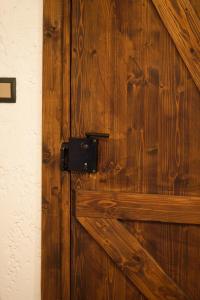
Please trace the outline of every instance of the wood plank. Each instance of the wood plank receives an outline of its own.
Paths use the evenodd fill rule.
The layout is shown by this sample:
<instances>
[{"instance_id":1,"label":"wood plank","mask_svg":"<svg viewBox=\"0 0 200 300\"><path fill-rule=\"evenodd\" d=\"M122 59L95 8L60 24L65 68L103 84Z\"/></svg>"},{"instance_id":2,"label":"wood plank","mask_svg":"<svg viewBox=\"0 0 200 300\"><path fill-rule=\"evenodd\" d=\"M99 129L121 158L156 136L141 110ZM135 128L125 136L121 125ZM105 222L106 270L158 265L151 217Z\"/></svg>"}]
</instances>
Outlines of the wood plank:
<instances>
[{"instance_id":1,"label":"wood plank","mask_svg":"<svg viewBox=\"0 0 200 300\"><path fill-rule=\"evenodd\" d=\"M129 278L131 282L135 284L140 291L150 300L164 300L168 299L173 300L189 300L189 298L164 271L156 262L152 256L145 250L135 237L128 232L117 220L106 219L84 218L78 218L79 221L88 232L95 239L111 258L125 275Z\"/></svg>"},{"instance_id":2,"label":"wood plank","mask_svg":"<svg viewBox=\"0 0 200 300\"><path fill-rule=\"evenodd\" d=\"M187 195L200 196L200 165L199 160L200 140L198 139L200 127L199 109L200 105L200 94L182 58L176 48L175 43L166 29L154 6L156 15L151 22L159 22L162 29L159 36L159 49L160 53L158 61L159 79L160 88L158 104L158 140L156 144L158 160L157 169L150 167L149 180L151 179L153 168L156 172L156 181L157 189L154 191L150 188L151 193L166 194ZM145 248L148 248L156 260L177 283L195 300L200 299L199 270L195 263L200 260L200 254L198 250L200 241L200 227L195 225L189 225L162 223L141 222L143 227L135 230L137 237L140 241L144 241ZM195 0L192 4L196 12L200 12L199 8L195 6L200 0ZM151 157L156 156L156 152L152 152ZM151 131L151 121L149 121L149 127Z\"/></svg>"},{"instance_id":3,"label":"wood plank","mask_svg":"<svg viewBox=\"0 0 200 300\"><path fill-rule=\"evenodd\" d=\"M194 10L189 0L152 0L161 18L172 38L178 50L193 78L199 90L200 90L200 28L200 23L199 19Z\"/></svg>"},{"instance_id":4,"label":"wood plank","mask_svg":"<svg viewBox=\"0 0 200 300\"><path fill-rule=\"evenodd\" d=\"M132 220L155 221L175 223L192 224L200 224L200 197L175 196L152 194L140 194L117 192L79 191L77 192L76 207L76 213L77 217L111 218L117 218L127 220Z\"/></svg>"},{"instance_id":5,"label":"wood plank","mask_svg":"<svg viewBox=\"0 0 200 300\"><path fill-rule=\"evenodd\" d=\"M99 169L102 169L106 161L112 166L116 153L117 144L121 145L121 153L116 154L121 157L125 150L124 145L126 142L125 138L122 146L121 140L116 141L117 136L126 129L126 122L121 123L119 120L123 120L126 115L126 101L121 101L121 95L125 92L127 83L126 79L128 73L124 55L120 54L123 44L124 48L123 53L127 49L125 42L125 37L122 42L117 36L116 26L119 20L123 20L116 14L115 3L111 0L97 0L93 1L83 0L73 0L72 7L72 92L71 100L72 122L72 136L84 136L85 132L91 131L100 132L109 132L112 136L110 140L101 140L99 146L102 159L99 160ZM94 241L85 237L84 230L75 219L72 226L72 299L84 300L88 298L97 300L108 299L122 300L135 299L144 300L135 289L133 286L127 286L126 278L120 274L119 270L112 262L108 264L108 259ZM72 187L75 191L80 188L89 189L99 189L103 187L106 189L114 183L119 187L121 183L117 176L107 176L108 170L103 173L99 173L91 175L80 173L72 173ZM137 12L141 10L139 3L127 1L118 1L117 6L117 10L125 12L129 12L126 7ZM120 70L119 74L113 70ZM129 291L130 298L126 295ZM120 84L124 81L124 87ZM103 179L106 174L106 180ZM124 168L126 163L124 160Z\"/></svg>"},{"instance_id":6,"label":"wood plank","mask_svg":"<svg viewBox=\"0 0 200 300\"><path fill-rule=\"evenodd\" d=\"M63 76L63 59L62 55L63 39L63 1L44 0L44 28L43 61L43 153L42 176L42 281L41 285L42 294L41 296L43 300L60 300L65 291L61 292L62 275L69 273L68 260L65 263L65 267L63 264L69 251L67 244L69 238L64 241L67 231L61 240L61 232L69 229L68 217L69 209L63 214L61 213L68 205L69 197L68 199L69 192L65 191L65 195L61 203L62 186L61 182L60 161L60 147L62 140L63 112L67 120L68 115L63 107L63 90L62 84ZM67 251L63 258L61 254L64 249ZM67 279L65 284L69 287ZM63 215L67 218L64 222ZM66 184L69 179L65 179ZM65 96L64 101L68 98ZM65 128L65 135L67 131Z\"/></svg>"},{"instance_id":7,"label":"wood plank","mask_svg":"<svg viewBox=\"0 0 200 300\"><path fill-rule=\"evenodd\" d=\"M71 248L70 244L71 236L71 214L70 187L71 189L70 180L70 176L69 172L63 172L61 186L62 184L62 191L61 212L62 216L61 225L61 277L61 294L63 300L70 299L71 291L70 292L71 286L70 274L71 256ZM63 2L63 39L62 54L63 74L62 81L63 95L62 118L62 142L67 141L71 135L70 116L70 88L71 79L70 75L71 71L71 44L71 1L67 0Z\"/></svg>"}]
</instances>

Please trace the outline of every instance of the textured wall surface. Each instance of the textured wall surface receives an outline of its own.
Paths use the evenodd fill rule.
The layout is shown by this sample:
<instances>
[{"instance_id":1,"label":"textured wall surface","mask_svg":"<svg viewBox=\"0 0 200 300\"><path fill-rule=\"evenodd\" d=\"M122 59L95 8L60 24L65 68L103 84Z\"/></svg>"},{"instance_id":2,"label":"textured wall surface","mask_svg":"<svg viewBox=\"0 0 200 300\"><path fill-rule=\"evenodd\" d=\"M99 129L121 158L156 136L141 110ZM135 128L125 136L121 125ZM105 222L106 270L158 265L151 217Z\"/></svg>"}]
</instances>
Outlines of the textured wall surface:
<instances>
[{"instance_id":1,"label":"textured wall surface","mask_svg":"<svg viewBox=\"0 0 200 300\"><path fill-rule=\"evenodd\" d=\"M40 300L40 238L41 190L41 111L42 33L42 0L0 0L0 77L17 77L17 104L0 104L0 300Z\"/></svg>"}]
</instances>

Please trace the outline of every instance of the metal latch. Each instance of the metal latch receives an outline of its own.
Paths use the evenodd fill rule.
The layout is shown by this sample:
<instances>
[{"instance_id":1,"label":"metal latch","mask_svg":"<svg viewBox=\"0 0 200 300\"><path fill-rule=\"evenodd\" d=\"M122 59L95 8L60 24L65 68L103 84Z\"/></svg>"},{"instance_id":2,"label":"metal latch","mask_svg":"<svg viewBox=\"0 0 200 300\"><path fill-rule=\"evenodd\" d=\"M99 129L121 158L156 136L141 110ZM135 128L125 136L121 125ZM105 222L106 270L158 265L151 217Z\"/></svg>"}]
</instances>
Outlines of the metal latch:
<instances>
[{"instance_id":1,"label":"metal latch","mask_svg":"<svg viewBox=\"0 0 200 300\"><path fill-rule=\"evenodd\" d=\"M98 164L98 146L100 138L108 138L110 134L100 133L86 133L86 138L77 138L71 137L68 142L64 142L61 147L61 171L74 171L81 172L96 173Z\"/></svg>"}]
</instances>

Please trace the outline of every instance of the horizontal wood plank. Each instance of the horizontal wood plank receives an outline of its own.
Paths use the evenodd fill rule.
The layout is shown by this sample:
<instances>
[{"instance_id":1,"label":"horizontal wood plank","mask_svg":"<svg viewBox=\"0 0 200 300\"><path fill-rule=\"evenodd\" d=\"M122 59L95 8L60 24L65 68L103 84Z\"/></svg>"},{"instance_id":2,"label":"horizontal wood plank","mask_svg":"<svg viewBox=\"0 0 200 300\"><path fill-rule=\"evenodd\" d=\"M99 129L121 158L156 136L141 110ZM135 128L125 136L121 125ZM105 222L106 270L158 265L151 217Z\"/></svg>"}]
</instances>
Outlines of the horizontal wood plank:
<instances>
[{"instance_id":1,"label":"horizontal wood plank","mask_svg":"<svg viewBox=\"0 0 200 300\"><path fill-rule=\"evenodd\" d=\"M195 224L200 224L200 197L178 196L173 196L154 194L140 194L116 192L82 191L77 192L76 207L76 215L80 217L109 218L115 218L127 220L132 220L153 221L174 223Z\"/></svg>"},{"instance_id":2,"label":"horizontal wood plank","mask_svg":"<svg viewBox=\"0 0 200 300\"><path fill-rule=\"evenodd\" d=\"M142 293L145 296L150 300L164 300L168 299L173 300L190 300L184 293L168 275L164 271L157 263L152 256L148 253L134 236L130 234L120 222L116 220L107 219L83 218L78 218L79 221L88 232L100 245L116 264L119 268Z\"/></svg>"},{"instance_id":3,"label":"horizontal wood plank","mask_svg":"<svg viewBox=\"0 0 200 300\"><path fill-rule=\"evenodd\" d=\"M189 0L152 0L161 18L173 40L178 50L193 78L199 90L200 90L200 21L193 8Z\"/></svg>"}]
</instances>

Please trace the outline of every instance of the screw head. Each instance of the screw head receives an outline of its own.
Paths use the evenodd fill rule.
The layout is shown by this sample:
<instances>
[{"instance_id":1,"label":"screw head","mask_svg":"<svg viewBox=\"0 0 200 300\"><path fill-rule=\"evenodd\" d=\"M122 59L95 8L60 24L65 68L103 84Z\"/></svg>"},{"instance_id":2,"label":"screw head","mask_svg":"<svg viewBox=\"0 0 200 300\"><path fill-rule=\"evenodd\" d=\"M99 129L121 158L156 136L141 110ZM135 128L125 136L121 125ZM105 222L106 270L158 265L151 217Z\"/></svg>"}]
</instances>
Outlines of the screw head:
<instances>
[{"instance_id":1,"label":"screw head","mask_svg":"<svg viewBox=\"0 0 200 300\"><path fill-rule=\"evenodd\" d=\"M89 148L89 145L84 143L82 143L81 146L81 148L85 149L85 150Z\"/></svg>"},{"instance_id":2,"label":"screw head","mask_svg":"<svg viewBox=\"0 0 200 300\"><path fill-rule=\"evenodd\" d=\"M88 163L86 161L84 164L84 167L83 167L85 171L87 171L88 165Z\"/></svg>"}]
</instances>

